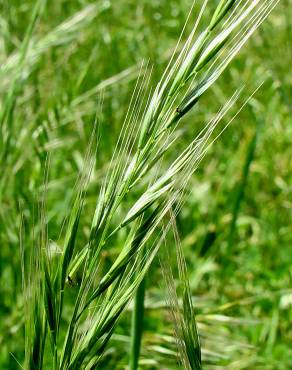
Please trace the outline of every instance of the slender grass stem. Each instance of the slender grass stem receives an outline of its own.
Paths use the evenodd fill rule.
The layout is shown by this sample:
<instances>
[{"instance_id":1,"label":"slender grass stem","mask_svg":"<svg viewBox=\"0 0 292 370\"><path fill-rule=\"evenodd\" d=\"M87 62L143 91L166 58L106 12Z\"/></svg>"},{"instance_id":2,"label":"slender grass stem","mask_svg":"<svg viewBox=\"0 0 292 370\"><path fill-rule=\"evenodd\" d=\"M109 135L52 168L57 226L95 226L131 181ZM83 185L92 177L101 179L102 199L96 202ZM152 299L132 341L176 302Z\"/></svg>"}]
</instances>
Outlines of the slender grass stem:
<instances>
[{"instance_id":1,"label":"slender grass stem","mask_svg":"<svg viewBox=\"0 0 292 370\"><path fill-rule=\"evenodd\" d=\"M255 132L248 145L245 161L242 172L241 180L238 186L232 212L232 219L230 227L228 240L227 253L229 255L233 246L236 229L236 224L238 216L241 203L244 197L244 194L246 187L250 170L250 167L255 155L256 146L259 128L259 124L258 124Z\"/></svg>"},{"instance_id":2,"label":"slender grass stem","mask_svg":"<svg viewBox=\"0 0 292 370\"><path fill-rule=\"evenodd\" d=\"M137 290L134 303L134 307L132 315L131 341L130 357L129 368L131 370L137 370L138 366L141 344L142 335L143 331L144 306L145 291L146 285L145 277L140 284Z\"/></svg>"}]
</instances>

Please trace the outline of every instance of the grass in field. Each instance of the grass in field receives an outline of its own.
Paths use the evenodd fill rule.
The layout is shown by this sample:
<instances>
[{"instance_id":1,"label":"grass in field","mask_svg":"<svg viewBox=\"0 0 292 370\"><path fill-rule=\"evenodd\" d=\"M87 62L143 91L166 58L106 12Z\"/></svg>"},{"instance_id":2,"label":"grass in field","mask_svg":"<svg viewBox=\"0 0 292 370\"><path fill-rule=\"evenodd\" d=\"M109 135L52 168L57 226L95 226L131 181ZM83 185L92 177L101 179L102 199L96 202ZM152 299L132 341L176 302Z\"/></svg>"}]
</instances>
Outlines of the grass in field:
<instances>
[{"instance_id":1,"label":"grass in field","mask_svg":"<svg viewBox=\"0 0 292 370\"><path fill-rule=\"evenodd\" d=\"M1 137L0 224L1 246L1 367L14 370L19 362L29 368L60 368L113 368L136 368L155 369L200 368L200 356L206 369L288 369L291 365L291 252L291 127L291 77L289 73L291 26L291 11L288 1L283 0L230 64L247 32L257 27L277 2L221 1L212 1L195 3L183 35L178 39L192 2L160 1L143 2L83 2L4 1L0 20L1 38L0 53ZM240 112L212 147L207 146L242 107ZM200 10L203 14L198 30L194 31ZM144 322L137 320L144 310ZM136 299L131 303L137 289Z\"/></svg>"}]
</instances>

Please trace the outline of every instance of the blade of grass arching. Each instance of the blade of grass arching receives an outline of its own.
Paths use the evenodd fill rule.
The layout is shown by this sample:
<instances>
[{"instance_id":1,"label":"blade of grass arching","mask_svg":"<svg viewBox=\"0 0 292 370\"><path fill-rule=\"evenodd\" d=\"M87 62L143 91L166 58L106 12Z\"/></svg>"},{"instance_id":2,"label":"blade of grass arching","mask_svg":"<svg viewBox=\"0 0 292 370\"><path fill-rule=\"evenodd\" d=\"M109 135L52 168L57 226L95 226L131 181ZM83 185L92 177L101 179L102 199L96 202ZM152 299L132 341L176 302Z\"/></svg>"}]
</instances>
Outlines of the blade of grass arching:
<instances>
[{"instance_id":1,"label":"blade of grass arching","mask_svg":"<svg viewBox=\"0 0 292 370\"><path fill-rule=\"evenodd\" d=\"M138 64L131 67L127 68L116 74L100 82L94 87L78 96L73 99L71 103L72 107L77 107L83 103L85 103L100 93L100 92L110 88L113 86L121 85L130 82L135 79L139 76L139 64Z\"/></svg>"},{"instance_id":2,"label":"blade of grass arching","mask_svg":"<svg viewBox=\"0 0 292 370\"><path fill-rule=\"evenodd\" d=\"M254 133L248 145L245 159L243 167L240 181L235 191L235 196L232 213L232 218L230 226L228 239L227 250L227 255L232 252L232 247L234 242L234 238L236 229L236 224L241 204L244 198L244 194L246 187L250 170L250 167L254 158L260 128L262 125L262 123L253 111L252 109L253 114L256 124L256 128Z\"/></svg>"},{"instance_id":3,"label":"blade of grass arching","mask_svg":"<svg viewBox=\"0 0 292 370\"><path fill-rule=\"evenodd\" d=\"M144 306L145 293L146 283L146 277L141 282L136 292L134 301L134 305L132 314L131 341L130 357L129 364L129 370L138 370L138 365L140 352L141 342L143 330Z\"/></svg>"},{"instance_id":4,"label":"blade of grass arching","mask_svg":"<svg viewBox=\"0 0 292 370\"><path fill-rule=\"evenodd\" d=\"M102 13L110 7L110 5L107 1L102 3L93 3L86 6L82 9L74 14L57 26L47 34L38 40L32 40L30 47L26 54L26 62L24 66L24 75L28 77L34 66L42 55L49 49L67 44L68 44L81 35L84 28L90 24L98 15ZM22 59L22 52L20 51L9 56L5 63L0 67L0 77L4 76L10 78L14 75L16 70Z\"/></svg>"}]
</instances>

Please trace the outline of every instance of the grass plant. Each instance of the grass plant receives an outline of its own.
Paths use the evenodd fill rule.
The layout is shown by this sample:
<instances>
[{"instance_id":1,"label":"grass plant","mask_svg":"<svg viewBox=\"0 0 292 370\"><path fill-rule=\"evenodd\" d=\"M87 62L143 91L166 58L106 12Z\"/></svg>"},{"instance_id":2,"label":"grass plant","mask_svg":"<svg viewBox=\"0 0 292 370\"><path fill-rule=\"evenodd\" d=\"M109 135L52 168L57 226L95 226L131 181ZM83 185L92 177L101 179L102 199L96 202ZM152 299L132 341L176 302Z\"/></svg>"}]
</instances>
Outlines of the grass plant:
<instances>
[{"instance_id":1,"label":"grass plant","mask_svg":"<svg viewBox=\"0 0 292 370\"><path fill-rule=\"evenodd\" d=\"M171 355L170 368L201 369L205 364L209 369L222 368L246 368L261 361L251 356L252 347L231 336L230 344L220 348L220 330L214 332L213 322L240 324L237 319L224 314L229 308L238 306L236 298L232 303L220 302L215 313L210 307L199 314L200 306L193 298L193 285L204 275L215 271L215 258L202 259L212 248L213 241L203 247L194 264L197 276L187 268L190 258L185 248L201 229L192 227L192 234L185 237L180 220L187 206L194 175L203 160L212 162L209 156L213 144L240 115L246 106L254 106L255 96L264 81L260 79L249 98L243 99L243 83L221 95L220 108L208 107L208 102L221 77L229 73L233 82L233 63L240 51L278 4L280 0L222 0L215 2L204 0L192 5L178 42L155 84L155 67L146 59L111 75L93 86L88 76L99 48L93 47L83 69L75 76L66 77L69 81L57 102L49 95L47 114L38 103L38 82L43 78L41 68L43 58L52 50L52 61L57 60L58 50L88 35L97 21L116 8L108 2L94 2L68 16L39 38L34 35L50 4L40 0L35 5L21 46L7 57L1 68L3 96L0 115L1 131L1 163L3 167L0 199L17 201L20 218L20 257L22 277L23 326L25 333L25 357L17 361L26 369L40 369L69 370L119 367L119 355L111 351L115 340L123 342L124 319L129 327L128 311L132 311L131 332L128 336L125 359L121 368L128 362L131 370L142 368L161 368L159 361L145 362L146 337L149 310L155 310L148 301L148 293L153 287L152 270L157 279L157 259L159 255L167 292L167 309L174 330L156 340L164 345L150 344L153 353ZM236 191L224 251L220 257L229 263L239 228L240 212L258 143L258 130L247 145L240 184ZM127 111L124 118L118 115L118 130L113 124L104 132L104 120L111 120L115 106L108 108L107 98L122 96L126 83L131 87L135 79L132 93L127 99ZM36 122L22 131L18 113L29 114L21 105L35 96ZM268 340L270 348L274 345L279 319L279 308L275 307ZM71 161L60 153L66 153L66 147L70 147L79 176L74 185L70 179ZM65 171L62 186L67 198L58 198L58 185L51 180L60 169ZM29 177L29 187L16 194L16 186L21 187L21 176L11 180L11 174L20 172ZM111 141L110 130L118 132L113 151L103 150ZM29 167L20 155L28 158L33 153L39 164ZM30 153L24 144L28 142L33 132L33 149ZM184 123L197 114L197 127ZM79 136L73 145L64 133L74 136L76 130ZM8 216L4 234L9 239L11 233ZM94 112L85 131L84 126L85 115ZM34 76L34 92L26 88ZM110 35L104 32L105 45L110 45ZM203 123L198 114L207 110ZM70 131L71 123L76 121L77 129ZM83 158L78 150L79 144L85 151ZM237 349L246 355L241 362ZM13 184L13 196L9 192L9 184ZM230 263L228 271L232 274L234 264ZM291 291L285 291L282 296L290 296ZM229 360L234 348L234 362ZM74 78L75 84L69 87Z\"/></svg>"}]
</instances>

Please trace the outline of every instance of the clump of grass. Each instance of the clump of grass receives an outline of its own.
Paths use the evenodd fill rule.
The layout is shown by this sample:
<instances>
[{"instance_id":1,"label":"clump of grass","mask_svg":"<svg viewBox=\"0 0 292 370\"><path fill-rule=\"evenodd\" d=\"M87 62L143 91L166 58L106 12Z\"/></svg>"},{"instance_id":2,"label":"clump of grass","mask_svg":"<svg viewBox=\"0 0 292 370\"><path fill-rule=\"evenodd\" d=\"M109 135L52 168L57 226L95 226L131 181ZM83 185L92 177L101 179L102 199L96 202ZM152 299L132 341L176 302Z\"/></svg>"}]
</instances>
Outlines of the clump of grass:
<instances>
[{"instance_id":1,"label":"clump of grass","mask_svg":"<svg viewBox=\"0 0 292 370\"><path fill-rule=\"evenodd\" d=\"M208 1L203 2L202 10L194 27L177 58L172 57L161 79L151 95L143 111L142 106L143 92L149 84L149 77L146 73L138 79L107 175L101 187L86 246L77 246L77 234L84 207L85 192L95 160L96 145L95 141L96 131L93 132L86 157L87 165L79 179L72 208L68 213L61 255L54 257L50 254L44 203L40 206L42 226L38 251L31 266L35 278L30 288L24 287L26 294L31 294L31 311L36 313L31 324L26 329L26 338L30 338L27 347L26 367L40 369L45 356L52 356L53 369L91 369L97 367L122 313L137 291L173 223L163 227L163 221L173 208L175 216L182 207L186 185L212 143L228 125L214 135L218 125L239 97L240 90L234 94L204 128L168 167L164 173L159 172L160 164L178 139L177 130L180 121L199 101L225 70L244 44L277 4L279 0L251 1L221 0L215 9L206 28L197 36L197 28ZM184 288L183 309L179 332L182 361L188 369L201 369L200 345L196 328L190 290L183 256L176 233L179 272ZM127 236L122 249L108 270L104 273L100 267L101 252L120 234L121 230L126 230ZM68 325L63 328L66 332L65 339L60 335L68 282L74 282L74 275L78 270L82 277L77 286L73 309ZM134 199L131 207L124 212L123 205L132 195ZM135 349L135 357L132 370L138 366L139 345ZM51 353L45 344L47 336L50 342Z\"/></svg>"}]
</instances>

